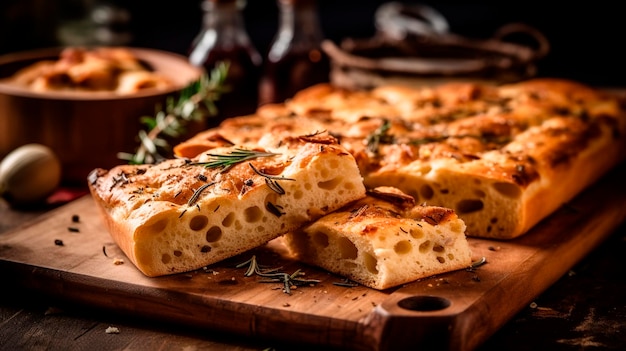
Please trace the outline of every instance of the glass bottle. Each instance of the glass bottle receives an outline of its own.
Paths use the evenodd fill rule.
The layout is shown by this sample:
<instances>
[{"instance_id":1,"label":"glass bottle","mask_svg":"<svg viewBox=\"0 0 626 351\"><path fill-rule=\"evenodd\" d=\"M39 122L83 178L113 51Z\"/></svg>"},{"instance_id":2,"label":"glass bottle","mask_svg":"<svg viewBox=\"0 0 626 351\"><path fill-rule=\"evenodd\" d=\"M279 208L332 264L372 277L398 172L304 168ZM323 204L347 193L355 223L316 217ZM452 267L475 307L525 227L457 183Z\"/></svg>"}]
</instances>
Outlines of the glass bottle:
<instances>
[{"instance_id":1,"label":"glass bottle","mask_svg":"<svg viewBox=\"0 0 626 351\"><path fill-rule=\"evenodd\" d=\"M259 105L270 103L280 103L293 96L298 91L315 84L329 81L330 66L328 57L321 49L321 43L324 39L318 15L317 4L315 0L277 0L279 8L279 26L278 31L270 46L265 62L259 87Z\"/></svg>"},{"instance_id":2,"label":"glass bottle","mask_svg":"<svg viewBox=\"0 0 626 351\"><path fill-rule=\"evenodd\" d=\"M189 60L193 65L204 67L209 73L218 62L229 62L229 68L225 82L229 91L221 96L217 102L218 116L208 120L208 127L214 126L226 118L245 115L255 111L258 104L258 85L262 58L252 43L246 31L242 13L245 2L238 0L203 0L202 5L204 13L202 32L193 40L189 54Z\"/></svg>"}]
</instances>

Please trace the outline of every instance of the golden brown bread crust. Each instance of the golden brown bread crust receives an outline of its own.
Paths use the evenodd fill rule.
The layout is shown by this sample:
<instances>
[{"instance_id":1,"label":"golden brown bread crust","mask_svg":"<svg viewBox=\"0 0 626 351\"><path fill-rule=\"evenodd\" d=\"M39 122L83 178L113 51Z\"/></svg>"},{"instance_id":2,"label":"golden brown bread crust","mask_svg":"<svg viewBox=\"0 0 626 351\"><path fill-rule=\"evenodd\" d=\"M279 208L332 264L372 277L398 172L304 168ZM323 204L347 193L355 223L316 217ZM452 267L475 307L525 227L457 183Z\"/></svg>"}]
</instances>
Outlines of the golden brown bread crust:
<instances>
[{"instance_id":1,"label":"golden brown bread crust","mask_svg":"<svg viewBox=\"0 0 626 351\"><path fill-rule=\"evenodd\" d=\"M235 255L260 245L365 195L362 179L353 157L337 144L335 139L326 135L307 135L286 140L278 147L271 149L242 145L217 148L191 159L171 159L155 165L120 165L110 170L96 169L89 175L89 188L113 238L133 263L146 275L153 276L183 272L199 268ZM230 166L217 165L213 162L230 161L236 154L254 155Z\"/></svg>"},{"instance_id":2,"label":"golden brown bread crust","mask_svg":"<svg viewBox=\"0 0 626 351\"><path fill-rule=\"evenodd\" d=\"M379 186L394 186L415 197L419 202L451 208L466 222L469 236L509 239L523 234L626 157L626 116L618 99L606 93L572 81L557 79L535 79L501 86L472 83L453 83L432 87L381 86L370 91L351 91L324 84L305 89L283 104L261 107L257 114L228 121L214 129L201 133L176 147L175 152L180 155L188 155L213 147L206 139L215 136L236 143L242 140L263 142L263 135L268 132L283 135L308 133L317 130L328 130L355 157L368 188Z\"/></svg>"}]
</instances>

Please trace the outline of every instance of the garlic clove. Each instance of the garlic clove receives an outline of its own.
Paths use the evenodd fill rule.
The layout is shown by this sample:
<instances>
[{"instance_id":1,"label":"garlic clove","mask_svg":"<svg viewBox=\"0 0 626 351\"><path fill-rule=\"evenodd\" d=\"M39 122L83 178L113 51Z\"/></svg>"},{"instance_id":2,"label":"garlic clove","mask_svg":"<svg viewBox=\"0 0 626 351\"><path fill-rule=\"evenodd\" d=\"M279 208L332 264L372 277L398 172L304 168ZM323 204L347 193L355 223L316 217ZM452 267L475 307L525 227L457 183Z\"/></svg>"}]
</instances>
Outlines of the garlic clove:
<instances>
[{"instance_id":1,"label":"garlic clove","mask_svg":"<svg viewBox=\"0 0 626 351\"><path fill-rule=\"evenodd\" d=\"M60 161L52 149L44 145L38 144L26 144L10 152L0 163L0 196L13 205L24 205L37 203L43 201L57 189L60 183L62 170Z\"/></svg>"}]
</instances>

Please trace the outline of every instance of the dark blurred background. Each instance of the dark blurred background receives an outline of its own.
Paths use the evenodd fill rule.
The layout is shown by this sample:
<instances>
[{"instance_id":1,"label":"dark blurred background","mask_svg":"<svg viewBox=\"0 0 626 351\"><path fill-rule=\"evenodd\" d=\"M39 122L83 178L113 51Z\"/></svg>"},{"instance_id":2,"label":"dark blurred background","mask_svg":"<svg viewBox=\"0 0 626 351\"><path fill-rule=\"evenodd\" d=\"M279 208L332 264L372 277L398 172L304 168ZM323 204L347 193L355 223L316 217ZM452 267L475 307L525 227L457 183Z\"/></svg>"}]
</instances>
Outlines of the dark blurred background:
<instances>
[{"instance_id":1,"label":"dark blurred background","mask_svg":"<svg viewBox=\"0 0 626 351\"><path fill-rule=\"evenodd\" d=\"M620 2L599 1L585 2L514 1L498 2L408 1L403 2L429 5L443 14L448 21L453 33L474 38L488 38L502 25L512 22L523 22L541 31L550 40L551 50L548 56L540 61L538 67L538 75L570 78L598 86L626 86L626 54L624 49L626 28ZM65 42L80 42L89 30L80 21L86 14L86 6L111 5L122 11L116 12L119 22L111 25L117 33L114 39L133 46L161 49L186 55L193 39L200 31L202 23L200 0L154 1L124 0L1 0L0 5L0 54L35 48L57 46ZM339 42L345 37L366 38L375 34L374 12L383 1L368 0L354 1L319 0L318 4L320 20L326 38ZM278 12L275 0L248 0L243 13L248 32L258 51L263 55L266 51L278 27Z\"/></svg>"}]
</instances>

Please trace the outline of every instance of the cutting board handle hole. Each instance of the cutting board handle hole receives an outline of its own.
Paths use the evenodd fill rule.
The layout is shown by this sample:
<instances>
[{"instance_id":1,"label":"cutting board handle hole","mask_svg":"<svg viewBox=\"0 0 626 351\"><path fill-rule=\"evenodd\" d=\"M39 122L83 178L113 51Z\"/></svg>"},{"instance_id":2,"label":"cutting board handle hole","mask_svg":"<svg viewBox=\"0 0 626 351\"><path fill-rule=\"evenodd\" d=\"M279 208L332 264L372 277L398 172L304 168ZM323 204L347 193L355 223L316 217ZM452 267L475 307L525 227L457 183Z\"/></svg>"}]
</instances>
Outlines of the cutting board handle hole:
<instances>
[{"instance_id":1,"label":"cutting board handle hole","mask_svg":"<svg viewBox=\"0 0 626 351\"><path fill-rule=\"evenodd\" d=\"M442 310L450 306L451 304L450 300L441 297L433 296L412 296L403 299L398 302L398 306L404 309L421 312Z\"/></svg>"}]
</instances>

